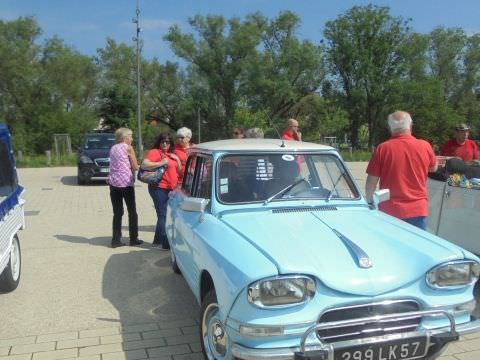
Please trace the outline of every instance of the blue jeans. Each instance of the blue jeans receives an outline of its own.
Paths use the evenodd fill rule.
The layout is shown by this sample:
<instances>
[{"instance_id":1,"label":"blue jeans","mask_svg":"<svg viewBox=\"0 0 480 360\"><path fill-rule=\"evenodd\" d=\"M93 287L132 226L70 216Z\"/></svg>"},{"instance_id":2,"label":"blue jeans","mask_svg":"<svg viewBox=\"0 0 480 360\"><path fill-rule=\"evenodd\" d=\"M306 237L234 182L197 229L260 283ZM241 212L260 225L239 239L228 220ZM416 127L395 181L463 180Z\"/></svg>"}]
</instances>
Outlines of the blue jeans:
<instances>
[{"instance_id":1,"label":"blue jeans","mask_svg":"<svg viewBox=\"0 0 480 360\"><path fill-rule=\"evenodd\" d=\"M419 217L406 218L402 219L404 221L421 229L426 230L427 230L427 217L423 216L419 216Z\"/></svg>"},{"instance_id":2,"label":"blue jeans","mask_svg":"<svg viewBox=\"0 0 480 360\"><path fill-rule=\"evenodd\" d=\"M154 205L157 215L157 222L155 230L155 234L153 244L161 244L162 248L168 249L170 248L167 237L165 227L166 221L167 205L169 197L168 196L171 190L159 188L155 186L149 185L148 188L149 193L153 201Z\"/></svg>"}]
</instances>

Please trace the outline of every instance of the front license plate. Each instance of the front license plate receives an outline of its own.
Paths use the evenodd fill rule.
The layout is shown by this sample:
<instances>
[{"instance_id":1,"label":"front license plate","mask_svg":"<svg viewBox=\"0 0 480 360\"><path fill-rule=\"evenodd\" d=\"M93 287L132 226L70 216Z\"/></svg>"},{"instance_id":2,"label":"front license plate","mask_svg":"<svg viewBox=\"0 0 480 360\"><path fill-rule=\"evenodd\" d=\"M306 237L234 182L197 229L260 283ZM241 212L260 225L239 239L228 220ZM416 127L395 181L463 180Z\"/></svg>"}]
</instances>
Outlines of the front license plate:
<instances>
[{"instance_id":1,"label":"front license plate","mask_svg":"<svg viewBox=\"0 0 480 360\"><path fill-rule=\"evenodd\" d=\"M100 172L105 173L109 173L109 168L102 168L101 167Z\"/></svg>"},{"instance_id":2,"label":"front license plate","mask_svg":"<svg viewBox=\"0 0 480 360\"><path fill-rule=\"evenodd\" d=\"M402 360L422 358L426 355L428 351L426 337L416 337L412 338L395 340L391 340L387 342L382 342L370 344L358 345L358 346L335 349L334 352L334 360Z\"/></svg>"}]
</instances>

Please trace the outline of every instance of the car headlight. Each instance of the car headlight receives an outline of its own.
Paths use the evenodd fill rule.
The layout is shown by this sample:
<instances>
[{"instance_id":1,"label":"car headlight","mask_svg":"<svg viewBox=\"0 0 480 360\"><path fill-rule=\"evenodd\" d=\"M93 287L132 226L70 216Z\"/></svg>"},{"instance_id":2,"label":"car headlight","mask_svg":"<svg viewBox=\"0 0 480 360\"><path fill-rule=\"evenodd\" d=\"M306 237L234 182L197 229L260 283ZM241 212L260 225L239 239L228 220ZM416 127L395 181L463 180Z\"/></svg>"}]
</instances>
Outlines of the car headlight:
<instances>
[{"instance_id":1,"label":"car headlight","mask_svg":"<svg viewBox=\"0 0 480 360\"><path fill-rule=\"evenodd\" d=\"M428 285L434 288L456 288L468 285L474 282L478 277L480 266L477 262L471 261L460 261L458 262L452 262L444 264L432 269L427 273L426 280Z\"/></svg>"},{"instance_id":2,"label":"car headlight","mask_svg":"<svg viewBox=\"0 0 480 360\"><path fill-rule=\"evenodd\" d=\"M93 163L93 160L87 156L83 155L79 158L80 163Z\"/></svg>"},{"instance_id":3,"label":"car headlight","mask_svg":"<svg viewBox=\"0 0 480 360\"><path fill-rule=\"evenodd\" d=\"M311 278L304 276L285 276L281 277L261 280L250 285L248 289L248 301L253 304L259 307L273 307L298 305L307 301L313 297L315 293L315 281Z\"/></svg>"}]
</instances>

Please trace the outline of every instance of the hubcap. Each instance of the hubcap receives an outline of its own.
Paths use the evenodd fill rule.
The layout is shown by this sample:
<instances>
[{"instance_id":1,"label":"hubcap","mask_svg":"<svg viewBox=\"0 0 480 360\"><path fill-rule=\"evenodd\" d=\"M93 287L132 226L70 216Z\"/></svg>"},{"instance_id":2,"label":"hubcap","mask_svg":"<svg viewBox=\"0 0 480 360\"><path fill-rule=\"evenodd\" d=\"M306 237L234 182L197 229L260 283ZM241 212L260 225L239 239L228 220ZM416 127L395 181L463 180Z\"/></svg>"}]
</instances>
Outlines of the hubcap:
<instances>
[{"instance_id":1,"label":"hubcap","mask_svg":"<svg viewBox=\"0 0 480 360\"><path fill-rule=\"evenodd\" d=\"M18 242L15 238L12 243L12 247L10 261L11 270L12 276L14 281L17 281L19 277L20 273L20 254Z\"/></svg>"},{"instance_id":2,"label":"hubcap","mask_svg":"<svg viewBox=\"0 0 480 360\"><path fill-rule=\"evenodd\" d=\"M206 309L202 321L202 337L207 355L210 360L222 358L227 354L227 336L222 322L216 317L218 313L218 304L212 302Z\"/></svg>"}]
</instances>

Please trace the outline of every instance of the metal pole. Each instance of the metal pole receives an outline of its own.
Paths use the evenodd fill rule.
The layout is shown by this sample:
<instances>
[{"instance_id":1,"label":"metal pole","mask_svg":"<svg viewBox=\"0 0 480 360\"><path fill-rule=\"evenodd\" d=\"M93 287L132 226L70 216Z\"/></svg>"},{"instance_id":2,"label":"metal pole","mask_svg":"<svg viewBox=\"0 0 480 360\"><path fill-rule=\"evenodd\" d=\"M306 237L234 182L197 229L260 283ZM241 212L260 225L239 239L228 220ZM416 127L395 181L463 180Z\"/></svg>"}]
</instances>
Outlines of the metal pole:
<instances>
[{"instance_id":1,"label":"metal pole","mask_svg":"<svg viewBox=\"0 0 480 360\"><path fill-rule=\"evenodd\" d=\"M201 125L200 110L201 109L197 108L197 112L198 126L198 143L201 143Z\"/></svg>"},{"instance_id":2,"label":"metal pole","mask_svg":"<svg viewBox=\"0 0 480 360\"><path fill-rule=\"evenodd\" d=\"M140 35L141 29L139 25L139 17L140 13L139 4L139 0L137 0L136 13L136 19L133 19L133 21L136 25L136 37L133 39L136 43L137 72L137 122L138 142L138 146L139 158L143 160L143 144L142 139L141 116L141 110L140 77Z\"/></svg>"}]
</instances>

